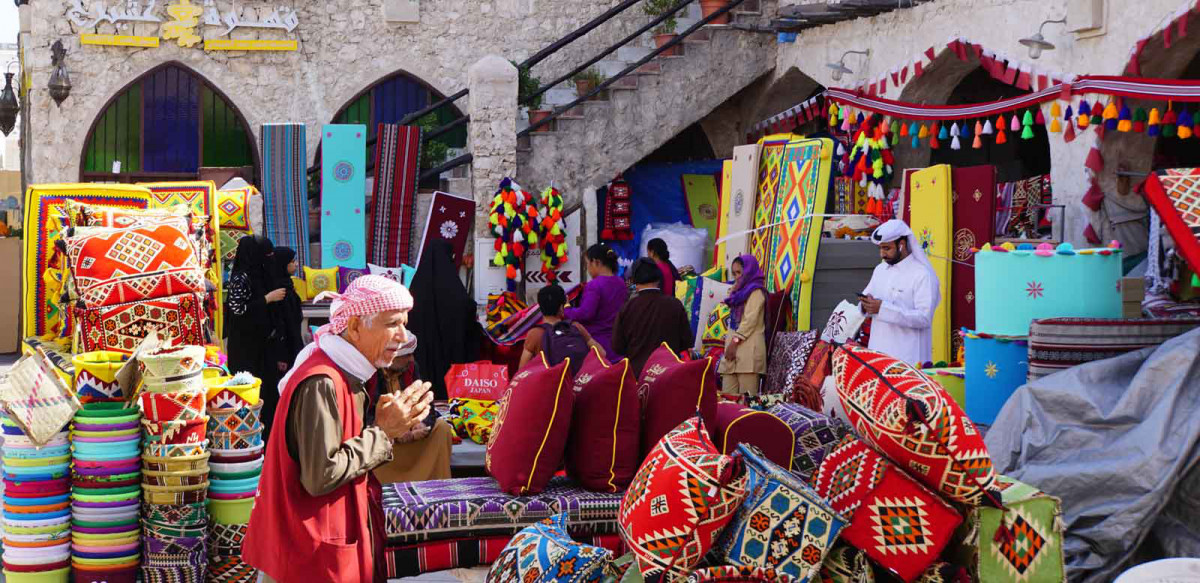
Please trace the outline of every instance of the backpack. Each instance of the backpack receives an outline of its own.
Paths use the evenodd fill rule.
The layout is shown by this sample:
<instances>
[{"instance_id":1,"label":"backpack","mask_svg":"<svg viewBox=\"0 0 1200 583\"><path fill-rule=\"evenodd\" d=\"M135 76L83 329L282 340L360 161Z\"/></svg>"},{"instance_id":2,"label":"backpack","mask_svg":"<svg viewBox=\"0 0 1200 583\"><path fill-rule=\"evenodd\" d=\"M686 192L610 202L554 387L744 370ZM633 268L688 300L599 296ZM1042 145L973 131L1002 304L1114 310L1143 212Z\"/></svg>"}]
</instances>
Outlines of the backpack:
<instances>
[{"instance_id":1,"label":"backpack","mask_svg":"<svg viewBox=\"0 0 1200 583\"><path fill-rule=\"evenodd\" d=\"M553 366L570 357L570 371L573 377L579 371L589 350L588 341L573 322L563 320L556 324L541 324L544 333L542 339L542 350L549 365Z\"/></svg>"}]
</instances>

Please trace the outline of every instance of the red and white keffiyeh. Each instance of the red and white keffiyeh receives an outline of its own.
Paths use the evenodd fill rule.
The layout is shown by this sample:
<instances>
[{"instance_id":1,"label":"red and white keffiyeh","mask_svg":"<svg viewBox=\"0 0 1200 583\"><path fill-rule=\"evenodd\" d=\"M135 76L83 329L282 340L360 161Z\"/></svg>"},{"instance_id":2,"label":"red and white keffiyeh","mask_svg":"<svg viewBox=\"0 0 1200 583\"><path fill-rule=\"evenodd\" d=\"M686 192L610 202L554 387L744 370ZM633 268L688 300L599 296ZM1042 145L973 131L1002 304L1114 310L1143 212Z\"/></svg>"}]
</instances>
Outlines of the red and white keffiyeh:
<instances>
[{"instance_id":1,"label":"red and white keffiyeh","mask_svg":"<svg viewBox=\"0 0 1200 583\"><path fill-rule=\"evenodd\" d=\"M340 294L328 291L318 294L314 300L321 301L328 298L332 299L330 323L327 331L338 335L345 330L351 317L396 310L410 310L413 306L413 297L403 285L383 276L375 275L363 275L354 280L348 287L345 293Z\"/></svg>"}]
</instances>

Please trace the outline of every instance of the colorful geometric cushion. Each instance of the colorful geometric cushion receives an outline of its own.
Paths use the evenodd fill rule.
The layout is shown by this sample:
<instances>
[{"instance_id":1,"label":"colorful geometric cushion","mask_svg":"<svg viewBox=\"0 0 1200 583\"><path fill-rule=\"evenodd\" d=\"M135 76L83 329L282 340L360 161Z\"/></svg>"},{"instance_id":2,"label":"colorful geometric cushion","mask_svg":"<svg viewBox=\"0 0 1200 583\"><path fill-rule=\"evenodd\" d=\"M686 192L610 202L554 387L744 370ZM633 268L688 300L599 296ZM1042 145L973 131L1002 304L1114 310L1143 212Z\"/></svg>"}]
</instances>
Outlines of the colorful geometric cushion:
<instances>
[{"instance_id":1,"label":"colorful geometric cushion","mask_svg":"<svg viewBox=\"0 0 1200 583\"><path fill-rule=\"evenodd\" d=\"M174 339L175 343L201 346L205 344L203 301L199 294L190 293L161 298L144 300L96 308L74 309L76 321L75 344L78 351L90 351L109 350L131 354L150 331L157 328L162 336Z\"/></svg>"},{"instance_id":2,"label":"colorful geometric cushion","mask_svg":"<svg viewBox=\"0 0 1200 583\"><path fill-rule=\"evenodd\" d=\"M796 580L787 575L770 568L723 565L698 569L688 575L687 583L760 583L764 582L775 583L791 583Z\"/></svg>"},{"instance_id":3,"label":"colorful geometric cushion","mask_svg":"<svg viewBox=\"0 0 1200 583\"><path fill-rule=\"evenodd\" d=\"M594 349L587 356L574 381L575 403L566 453L567 474L588 490L606 492L622 492L632 480L640 465L640 403L638 398L636 380L626 359L611 365Z\"/></svg>"},{"instance_id":4,"label":"colorful geometric cushion","mask_svg":"<svg viewBox=\"0 0 1200 583\"><path fill-rule=\"evenodd\" d=\"M169 218L187 219L192 213L191 209L185 206L177 206L169 208L156 207L144 209L126 208L101 204L90 204L73 201L69 201L65 207L69 224L76 227L95 227L128 228L149 220Z\"/></svg>"},{"instance_id":5,"label":"colorful geometric cushion","mask_svg":"<svg viewBox=\"0 0 1200 583\"><path fill-rule=\"evenodd\" d=\"M352 281L361 276L369 273L366 269L354 268L349 268L342 266L337 266L337 285L339 293L344 293Z\"/></svg>"},{"instance_id":6,"label":"colorful geometric cushion","mask_svg":"<svg viewBox=\"0 0 1200 583\"><path fill-rule=\"evenodd\" d=\"M744 458L748 474L747 497L717 546L721 556L732 565L770 568L801 581L807 581L816 574L828 550L848 521L839 515L807 485L768 459L758 449L742 444L738 449Z\"/></svg>"},{"instance_id":7,"label":"colorful geometric cushion","mask_svg":"<svg viewBox=\"0 0 1200 583\"><path fill-rule=\"evenodd\" d=\"M833 347L828 343L818 340L813 347L809 355L802 374L795 382L794 387L793 401L813 411L824 411L824 400L822 396L822 386L830 371L830 360Z\"/></svg>"},{"instance_id":8,"label":"colorful geometric cushion","mask_svg":"<svg viewBox=\"0 0 1200 583\"><path fill-rule=\"evenodd\" d=\"M69 265L80 300L88 307L99 307L190 292L202 292L206 290L203 266L184 224L179 221L165 220L128 228L88 227L74 228L74 234L66 239Z\"/></svg>"},{"instance_id":9,"label":"colorful geometric cushion","mask_svg":"<svg viewBox=\"0 0 1200 583\"><path fill-rule=\"evenodd\" d=\"M951 547L949 554L956 564L968 566L976 581L1018 581L1034 583L1060 582L1065 580L1063 553L1063 526L1060 500L1045 493L1032 486L1002 475L997 477L997 485L1001 490L1004 509L977 507L968 514L966 524L959 532L966 531L965 536L956 537L956 545Z\"/></svg>"},{"instance_id":10,"label":"colorful geometric cushion","mask_svg":"<svg viewBox=\"0 0 1200 583\"><path fill-rule=\"evenodd\" d=\"M241 239L252 234L248 231L236 230L223 228L218 231L219 244L221 251L221 261L224 272L224 279L228 280L228 276L232 269L233 263L236 257L237 248Z\"/></svg>"},{"instance_id":11,"label":"colorful geometric cushion","mask_svg":"<svg viewBox=\"0 0 1200 583\"><path fill-rule=\"evenodd\" d=\"M905 581L912 581L937 559L962 520L954 509L864 443L848 435L823 461L813 481L816 492L827 500L833 509L843 516L850 517L850 524L840 535L847 543L861 549L879 565L893 572Z\"/></svg>"},{"instance_id":12,"label":"colorful geometric cushion","mask_svg":"<svg viewBox=\"0 0 1200 583\"><path fill-rule=\"evenodd\" d=\"M639 385L639 391L643 405L641 436L641 449L644 454L654 449L661 438L695 415L698 410L708 426L715 427L717 399L716 372L711 358L706 358L683 363L665 342L646 362Z\"/></svg>"},{"instance_id":13,"label":"colorful geometric cushion","mask_svg":"<svg viewBox=\"0 0 1200 583\"><path fill-rule=\"evenodd\" d=\"M730 330L732 322L732 314L729 305L722 302L717 305L707 316L704 322L704 329L702 335L702 349L719 348L724 346L724 339Z\"/></svg>"},{"instance_id":14,"label":"colorful geometric cushion","mask_svg":"<svg viewBox=\"0 0 1200 583\"><path fill-rule=\"evenodd\" d=\"M859 346L845 345L834 353L833 366L838 394L848 417L858 434L919 480L952 500L965 504L998 506L1000 497L995 487L995 475L988 450L981 435L973 423L939 384L908 364L886 355ZM913 417L919 410L924 419Z\"/></svg>"},{"instance_id":15,"label":"colorful geometric cushion","mask_svg":"<svg viewBox=\"0 0 1200 583\"><path fill-rule=\"evenodd\" d=\"M800 332L778 332L773 339L770 356L768 360L766 380L763 389L764 394L784 394L790 397L794 394L798 381L802 376L809 357L817 341L818 333L814 330Z\"/></svg>"},{"instance_id":16,"label":"colorful geometric cushion","mask_svg":"<svg viewBox=\"0 0 1200 583\"><path fill-rule=\"evenodd\" d=\"M492 566L487 577L488 583L533 583L537 582L556 583L598 582L604 579L606 569L612 560L612 553L606 549L573 541L567 532L568 516L564 513L522 530L512 539Z\"/></svg>"},{"instance_id":17,"label":"colorful geometric cushion","mask_svg":"<svg viewBox=\"0 0 1200 583\"><path fill-rule=\"evenodd\" d=\"M821 566L818 580L824 583L874 583L875 579L873 570L864 552L847 544L843 541L839 541L830 551L827 555Z\"/></svg>"},{"instance_id":18,"label":"colorful geometric cushion","mask_svg":"<svg viewBox=\"0 0 1200 583\"><path fill-rule=\"evenodd\" d=\"M256 583L259 579L258 570L244 562L240 556L210 556L205 582L210 583Z\"/></svg>"},{"instance_id":19,"label":"colorful geometric cushion","mask_svg":"<svg viewBox=\"0 0 1200 583\"><path fill-rule=\"evenodd\" d=\"M638 567L647 582L674 581L687 575L703 558L732 519L746 495L747 477L732 457L719 454L710 440L702 419L692 417L661 439L649 454L626 493L620 507L619 522L622 536L637 558Z\"/></svg>"},{"instance_id":20,"label":"colorful geometric cushion","mask_svg":"<svg viewBox=\"0 0 1200 583\"><path fill-rule=\"evenodd\" d=\"M308 294L307 288L307 284L305 280L293 276L291 277L292 283L297 295L301 298L306 298Z\"/></svg>"},{"instance_id":21,"label":"colorful geometric cushion","mask_svg":"<svg viewBox=\"0 0 1200 583\"><path fill-rule=\"evenodd\" d=\"M499 410L487 447L485 465L487 472L499 482L502 490L514 495L537 493L543 490L562 462L570 425L575 396L569 377L569 359L551 367L543 356L532 360L514 377L499 404Z\"/></svg>"},{"instance_id":22,"label":"colorful geometric cushion","mask_svg":"<svg viewBox=\"0 0 1200 583\"><path fill-rule=\"evenodd\" d=\"M338 271L337 267L325 269L314 269L307 266L303 266L306 284L306 289L308 294L305 299L312 300L319 294L326 291L333 292L338 292Z\"/></svg>"},{"instance_id":23,"label":"colorful geometric cushion","mask_svg":"<svg viewBox=\"0 0 1200 583\"><path fill-rule=\"evenodd\" d=\"M791 428L783 421L771 413L742 406L737 403L724 401L717 404L716 424L712 428L710 435L719 452L731 456L738 448L740 444L749 444L764 452L766 458L788 470L792 464L794 437Z\"/></svg>"},{"instance_id":24,"label":"colorful geometric cushion","mask_svg":"<svg viewBox=\"0 0 1200 583\"><path fill-rule=\"evenodd\" d=\"M449 411L446 417L458 436L464 439L469 439L481 445L486 445L490 439L491 433L499 409L498 402L469 399L454 399L449 402Z\"/></svg>"},{"instance_id":25,"label":"colorful geometric cushion","mask_svg":"<svg viewBox=\"0 0 1200 583\"><path fill-rule=\"evenodd\" d=\"M251 227L248 220L248 200L252 187L233 189L234 190L219 190L217 194L217 206L219 225L220 229L251 231Z\"/></svg>"},{"instance_id":26,"label":"colorful geometric cushion","mask_svg":"<svg viewBox=\"0 0 1200 583\"><path fill-rule=\"evenodd\" d=\"M368 263L368 269L371 275L381 275L408 287L411 284L412 278L415 274L415 268L406 265L402 265L394 268L384 267Z\"/></svg>"},{"instance_id":27,"label":"colorful geometric cushion","mask_svg":"<svg viewBox=\"0 0 1200 583\"><path fill-rule=\"evenodd\" d=\"M788 425L794 437L794 446L790 471L806 481L810 481L823 459L846 435L850 434L850 429L844 422L810 410L794 403L782 403L773 407L770 412Z\"/></svg>"}]
</instances>

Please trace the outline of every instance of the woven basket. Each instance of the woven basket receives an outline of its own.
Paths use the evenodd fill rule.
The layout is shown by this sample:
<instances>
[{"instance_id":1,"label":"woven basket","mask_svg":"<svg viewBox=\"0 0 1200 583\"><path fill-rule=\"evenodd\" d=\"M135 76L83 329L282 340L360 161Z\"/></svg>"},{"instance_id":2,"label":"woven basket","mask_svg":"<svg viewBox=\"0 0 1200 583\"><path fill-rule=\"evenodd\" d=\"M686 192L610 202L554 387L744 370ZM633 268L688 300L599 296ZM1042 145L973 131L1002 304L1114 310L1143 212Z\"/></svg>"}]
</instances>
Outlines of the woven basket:
<instances>
[{"instance_id":1,"label":"woven basket","mask_svg":"<svg viewBox=\"0 0 1200 583\"><path fill-rule=\"evenodd\" d=\"M151 504L164 504L175 505L188 504L206 501L209 483L205 481L198 484L183 486L157 486L144 484L142 488L144 501Z\"/></svg>"},{"instance_id":2,"label":"woven basket","mask_svg":"<svg viewBox=\"0 0 1200 583\"><path fill-rule=\"evenodd\" d=\"M72 359L75 373L74 386L76 394L81 402L125 400L129 397L122 389L116 379L117 372L123 367L129 355L111 351L96 351L77 354Z\"/></svg>"},{"instance_id":3,"label":"woven basket","mask_svg":"<svg viewBox=\"0 0 1200 583\"><path fill-rule=\"evenodd\" d=\"M11 421L36 445L44 445L51 441L69 422L81 405L71 390L55 372L40 349L36 354L21 357L8 371L6 384L0 385L0 399Z\"/></svg>"},{"instance_id":4,"label":"woven basket","mask_svg":"<svg viewBox=\"0 0 1200 583\"><path fill-rule=\"evenodd\" d=\"M207 411L210 419L209 432L225 431L230 432L244 431L258 429L262 427L261 417L262 401L249 407L227 408L214 408L210 406Z\"/></svg>"},{"instance_id":5,"label":"woven basket","mask_svg":"<svg viewBox=\"0 0 1200 583\"><path fill-rule=\"evenodd\" d=\"M145 471L187 471L207 468L210 454L206 452L200 455L183 457L171 458L158 457L143 455L142 458Z\"/></svg>"},{"instance_id":6,"label":"woven basket","mask_svg":"<svg viewBox=\"0 0 1200 583\"><path fill-rule=\"evenodd\" d=\"M222 386L232 378L231 376L218 376L204 379L204 384L207 391L207 400L210 407L220 409L253 406L259 404L262 380L256 378L252 384L243 385Z\"/></svg>"},{"instance_id":7,"label":"woven basket","mask_svg":"<svg viewBox=\"0 0 1200 583\"><path fill-rule=\"evenodd\" d=\"M175 487L182 487L199 485L207 482L209 473L207 469L181 472L143 471L142 480L143 485Z\"/></svg>"},{"instance_id":8,"label":"woven basket","mask_svg":"<svg viewBox=\"0 0 1200 583\"><path fill-rule=\"evenodd\" d=\"M204 364L205 348L198 346L183 346L163 349L149 354L143 355L139 358L139 367L142 373L145 391L162 393L182 391L192 392L202 390L204 386L202 375Z\"/></svg>"},{"instance_id":9,"label":"woven basket","mask_svg":"<svg viewBox=\"0 0 1200 583\"><path fill-rule=\"evenodd\" d=\"M139 397L142 409L147 420L158 422L171 421L184 421L203 417L205 413L205 394L201 389L191 391L176 391L167 393L149 392L143 392Z\"/></svg>"},{"instance_id":10,"label":"woven basket","mask_svg":"<svg viewBox=\"0 0 1200 583\"><path fill-rule=\"evenodd\" d=\"M143 448L143 453L148 456L163 458L181 458L199 456L206 452L208 447L208 440L197 443L171 444L157 443L148 443Z\"/></svg>"},{"instance_id":11,"label":"woven basket","mask_svg":"<svg viewBox=\"0 0 1200 583\"><path fill-rule=\"evenodd\" d=\"M205 441L208 421L207 416L183 421L165 421L155 422L143 420L142 424L147 443L177 444L198 443Z\"/></svg>"}]
</instances>

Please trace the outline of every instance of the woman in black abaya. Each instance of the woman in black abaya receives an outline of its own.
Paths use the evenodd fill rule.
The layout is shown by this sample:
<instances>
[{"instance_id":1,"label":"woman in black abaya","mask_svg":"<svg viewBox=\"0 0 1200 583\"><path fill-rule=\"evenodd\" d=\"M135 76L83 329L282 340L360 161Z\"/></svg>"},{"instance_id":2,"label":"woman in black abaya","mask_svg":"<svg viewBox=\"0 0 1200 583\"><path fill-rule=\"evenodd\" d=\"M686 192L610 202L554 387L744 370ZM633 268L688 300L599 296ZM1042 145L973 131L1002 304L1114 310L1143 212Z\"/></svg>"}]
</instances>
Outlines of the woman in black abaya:
<instances>
[{"instance_id":1,"label":"woman in black abaya","mask_svg":"<svg viewBox=\"0 0 1200 583\"><path fill-rule=\"evenodd\" d=\"M281 374L268 348L276 332L275 321L272 317L272 305L284 301L287 291L276 285L272 273L274 247L269 239L260 236L244 237L239 242L230 279L226 287L225 328L227 335L227 366L231 374L246 371L263 380L261 395L278 397L278 391L270 381L278 382ZM273 412L273 403L264 403L261 415L266 420Z\"/></svg>"},{"instance_id":2,"label":"woman in black abaya","mask_svg":"<svg viewBox=\"0 0 1200 583\"><path fill-rule=\"evenodd\" d=\"M408 327L420 340L416 353L416 362L426 381L433 383L436 399L447 399L444 377L452 364L474 362L478 357L481 330L476 318L477 306L459 278L449 242L434 239L426 244L410 289L414 299L414 306L409 315Z\"/></svg>"},{"instance_id":3,"label":"woman in black abaya","mask_svg":"<svg viewBox=\"0 0 1200 583\"><path fill-rule=\"evenodd\" d=\"M271 287L285 290L284 299L267 305L273 330L268 342L266 357L267 366L264 371L262 397L264 405L260 416L264 426L263 437L269 436L274 414L280 395L276 388L285 373L292 367L297 356L304 346L301 330L302 317L301 300L294 287L292 276L298 269L295 250L288 247L276 247L270 266L271 278Z\"/></svg>"}]
</instances>

